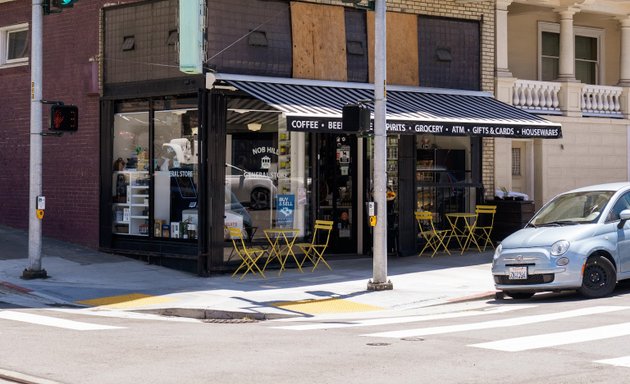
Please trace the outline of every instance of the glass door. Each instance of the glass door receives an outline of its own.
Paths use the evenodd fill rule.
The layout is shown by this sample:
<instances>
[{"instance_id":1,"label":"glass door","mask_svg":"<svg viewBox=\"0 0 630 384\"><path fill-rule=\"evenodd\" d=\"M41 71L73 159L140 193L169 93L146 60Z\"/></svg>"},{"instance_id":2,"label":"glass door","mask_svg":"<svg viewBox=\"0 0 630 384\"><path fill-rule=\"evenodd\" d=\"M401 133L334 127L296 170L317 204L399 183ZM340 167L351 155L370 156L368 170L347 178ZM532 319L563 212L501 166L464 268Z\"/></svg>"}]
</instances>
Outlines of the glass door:
<instances>
[{"instance_id":1,"label":"glass door","mask_svg":"<svg viewBox=\"0 0 630 384\"><path fill-rule=\"evenodd\" d=\"M329 253L357 253L357 193L356 189L357 181L357 136L345 135L322 134L318 136L318 173L317 183L319 200L317 219L334 220L334 226L329 247Z\"/></svg>"}]
</instances>

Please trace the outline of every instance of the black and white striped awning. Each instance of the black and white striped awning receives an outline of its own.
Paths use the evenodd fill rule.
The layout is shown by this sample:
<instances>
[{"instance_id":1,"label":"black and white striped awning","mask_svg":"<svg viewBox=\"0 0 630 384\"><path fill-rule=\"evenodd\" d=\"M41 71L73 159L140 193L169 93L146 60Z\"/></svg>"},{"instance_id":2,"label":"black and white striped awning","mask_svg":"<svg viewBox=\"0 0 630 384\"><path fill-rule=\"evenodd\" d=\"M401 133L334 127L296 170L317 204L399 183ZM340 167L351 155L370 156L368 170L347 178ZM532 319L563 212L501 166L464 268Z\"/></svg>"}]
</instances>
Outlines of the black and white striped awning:
<instances>
[{"instance_id":1,"label":"black and white striped awning","mask_svg":"<svg viewBox=\"0 0 630 384\"><path fill-rule=\"evenodd\" d=\"M499 101L488 93L447 89L395 86L389 86L386 93L387 101L387 132L394 134L420 134L425 133L450 136L476 136L530 138L562 138L561 125ZM342 122L342 109L345 104L357 102L361 100L373 100L374 93L372 84L322 81L223 74L212 74L214 85L218 81L226 83L266 103L286 116L288 130L304 132L343 132Z\"/></svg>"}]
</instances>

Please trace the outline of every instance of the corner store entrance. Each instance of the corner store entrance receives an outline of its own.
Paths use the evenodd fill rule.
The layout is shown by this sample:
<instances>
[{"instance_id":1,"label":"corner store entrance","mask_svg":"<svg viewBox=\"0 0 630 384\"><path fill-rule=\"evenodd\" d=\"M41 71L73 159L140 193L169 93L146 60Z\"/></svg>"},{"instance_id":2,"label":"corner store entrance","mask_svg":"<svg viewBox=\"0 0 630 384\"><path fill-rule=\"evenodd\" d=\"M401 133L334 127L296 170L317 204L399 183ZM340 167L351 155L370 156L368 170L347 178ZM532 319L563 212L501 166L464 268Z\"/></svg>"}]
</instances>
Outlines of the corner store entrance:
<instances>
[{"instance_id":1,"label":"corner store entrance","mask_svg":"<svg viewBox=\"0 0 630 384\"><path fill-rule=\"evenodd\" d=\"M317 193L316 219L334 220L334 226L329 245L329 254L352 254L357 253L357 240L359 224L362 216L358 211L358 166L359 162L357 137L353 135L321 134L315 135L316 141L314 158L317 158L315 173L315 186Z\"/></svg>"}]
</instances>

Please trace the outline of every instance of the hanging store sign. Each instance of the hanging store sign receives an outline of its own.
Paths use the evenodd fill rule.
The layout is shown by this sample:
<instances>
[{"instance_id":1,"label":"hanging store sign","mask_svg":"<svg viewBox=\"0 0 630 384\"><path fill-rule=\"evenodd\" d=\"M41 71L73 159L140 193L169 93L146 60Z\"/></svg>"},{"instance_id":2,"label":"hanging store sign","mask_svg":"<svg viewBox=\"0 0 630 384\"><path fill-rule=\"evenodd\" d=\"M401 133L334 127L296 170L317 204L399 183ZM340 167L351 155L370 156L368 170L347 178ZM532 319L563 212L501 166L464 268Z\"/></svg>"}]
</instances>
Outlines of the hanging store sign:
<instances>
[{"instance_id":1,"label":"hanging store sign","mask_svg":"<svg viewBox=\"0 0 630 384\"><path fill-rule=\"evenodd\" d=\"M387 121L386 126L387 132L393 134L431 134L443 136L468 136L491 137L520 138L547 138L554 139L562 137L561 127L552 125L542 126L529 125L523 126L504 124L493 124L445 122L399 121ZM332 118L287 116L287 126L289 131L303 132L344 133L341 118ZM373 131L373 120L369 131Z\"/></svg>"}]
</instances>

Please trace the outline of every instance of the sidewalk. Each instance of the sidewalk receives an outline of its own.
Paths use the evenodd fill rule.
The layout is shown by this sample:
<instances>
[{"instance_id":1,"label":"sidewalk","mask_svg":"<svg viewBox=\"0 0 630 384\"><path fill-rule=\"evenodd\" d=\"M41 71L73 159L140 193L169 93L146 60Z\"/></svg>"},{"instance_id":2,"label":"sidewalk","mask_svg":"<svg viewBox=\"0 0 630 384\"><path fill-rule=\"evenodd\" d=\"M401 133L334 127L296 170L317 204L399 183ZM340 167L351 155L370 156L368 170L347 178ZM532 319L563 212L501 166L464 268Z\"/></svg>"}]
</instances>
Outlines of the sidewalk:
<instances>
[{"instance_id":1,"label":"sidewalk","mask_svg":"<svg viewBox=\"0 0 630 384\"><path fill-rule=\"evenodd\" d=\"M148 311L162 314L201 318L238 318L247 317L262 319L286 316L309 316L325 314L354 313L359 314L409 310L446 303L493 296L494 289L490 268L493 251L444 254L433 257L396 257L388 259L388 276L395 289L388 291L367 291L367 284L372 276L372 259L331 260L332 271L319 267L315 272L290 269L278 276L278 270L266 270L266 279L248 274L242 281L225 274L204 278L117 255L109 254L44 237L42 249L42 266L47 272L50 278L27 280L21 279L23 270L28 266L28 232L0 226L0 309L3 304L31 307L67 306L130 311Z\"/></svg>"}]
</instances>

